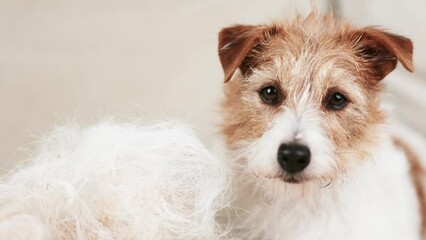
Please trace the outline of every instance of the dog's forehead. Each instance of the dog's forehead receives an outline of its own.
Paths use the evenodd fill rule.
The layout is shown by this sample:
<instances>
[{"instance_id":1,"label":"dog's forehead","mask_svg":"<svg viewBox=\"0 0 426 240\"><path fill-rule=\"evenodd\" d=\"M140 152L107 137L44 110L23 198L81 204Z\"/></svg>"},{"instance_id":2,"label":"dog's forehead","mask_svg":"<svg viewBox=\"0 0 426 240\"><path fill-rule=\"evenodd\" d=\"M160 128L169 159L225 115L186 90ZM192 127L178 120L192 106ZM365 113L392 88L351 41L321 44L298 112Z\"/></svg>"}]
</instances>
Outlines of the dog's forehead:
<instances>
[{"instance_id":1,"label":"dog's forehead","mask_svg":"<svg viewBox=\"0 0 426 240\"><path fill-rule=\"evenodd\" d=\"M262 67L264 74L272 74L276 76L269 76L287 86L307 85L315 87L316 86L321 88L328 87L336 87L343 85L354 84L358 78L357 73L360 67L355 55L345 46L332 41L329 39L316 39L290 38L278 38L271 42L266 46L264 54L267 60Z\"/></svg>"},{"instance_id":2,"label":"dog's forehead","mask_svg":"<svg viewBox=\"0 0 426 240\"><path fill-rule=\"evenodd\" d=\"M329 42L322 42L319 40L304 40L301 38L290 39L286 38L281 38L270 42L265 48L263 54L265 60L259 65L251 82L255 89L263 87L272 81L277 82L291 101L300 102L302 97L309 97L305 100L315 104L320 104L322 99L326 96L331 89L335 90L337 89L345 93L355 101L364 102L366 92L363 88L362 77L359 73L360 65L355 55L350 49L343 45Z\"/></svg>"}]
</instances>

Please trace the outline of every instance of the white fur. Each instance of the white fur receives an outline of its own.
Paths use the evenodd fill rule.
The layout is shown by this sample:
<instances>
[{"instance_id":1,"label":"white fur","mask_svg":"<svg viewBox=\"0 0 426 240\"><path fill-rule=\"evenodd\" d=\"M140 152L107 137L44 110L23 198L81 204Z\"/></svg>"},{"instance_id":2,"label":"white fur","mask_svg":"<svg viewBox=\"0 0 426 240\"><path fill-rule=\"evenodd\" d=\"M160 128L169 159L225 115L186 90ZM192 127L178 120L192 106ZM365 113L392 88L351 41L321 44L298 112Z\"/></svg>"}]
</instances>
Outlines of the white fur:
<instances>
[{"instance_id":1,"label":"white fur","mask_svg":"<svg viewBox=\"0 0 426 240\"><path fill-rule=\"evenodd\" d=\"M362 164L353 167L347 175L325 186L314 181L300 184L291 184L285 183L280 179L268 179L262 176L244 173L243 165L237 167L236 174L245 176L239 178L236 204L239 208L234 215L234 228L231 235L237 239L288 240L375 240L379 239L394 240L420 240L420 218L418 200L410 175L408 162L404 153L395 148L388 133L383 133L381 146L374 150L375 154L371 159L366 159Z\"/></svg>"},{"instance_id":2,"label":"white fur","mask_svg":"<svg viewBox=\"0 0 426 240\"><path fill-rule=\"evenodd\" d=\"M161 124L142 127L136 124L120 124L112 122L104 122L86 129L81 129L75 126L57 128L51 135L42 140L39 151L30 161L29 166L11 173L2 179L0 186L0 239L32 239L36 240L63 239L208 239L222 239L226 232L215 221L216 213L228 205L229 177L229 169L224 163L213 156L200 142L189 128L178 124Z\"/></svg>"},{"instance_id":3,"label":"white fur","mask_svg":"<svg viewBox=\"0 0 426 240\"><path fill-rule=\"evenodd\" d=\"M282 107L282 111L270 125L268 130L258 139L253 142L241 147L241 157L244 170L259 176L271 178L278 177L285 175L278 163L277 159L277 150L281 144L287 143L298 142L309 146L313 160L303 172L303 179L324 178L329 181L332 179L326 177L335 171L337 167L334 161L333 150L333 146L321 127L321 120L319 110L309 107L309 94L306 90L300 98L295 110L286 107Z\"/></svg>"}]
</instances>

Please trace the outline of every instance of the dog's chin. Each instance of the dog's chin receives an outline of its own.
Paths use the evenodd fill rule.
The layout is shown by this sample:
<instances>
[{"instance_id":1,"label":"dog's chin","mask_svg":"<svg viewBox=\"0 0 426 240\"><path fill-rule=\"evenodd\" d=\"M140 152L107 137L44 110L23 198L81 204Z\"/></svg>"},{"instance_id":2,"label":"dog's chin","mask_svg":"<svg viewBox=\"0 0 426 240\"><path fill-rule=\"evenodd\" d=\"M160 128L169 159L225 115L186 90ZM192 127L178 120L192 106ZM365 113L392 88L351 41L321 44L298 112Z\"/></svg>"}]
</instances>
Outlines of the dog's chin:
<instances>
[{"instance_id":1,"label":"dog's chin","mask_svg":"<svg viewBox=\"0 0 426 240\"><path fill-rule=\"evenodd\" d=\"M316 183L322 188L324 188L330 186L333 182L335 178L333 177L314 178L310 178L306 176L293 176L289 175L291 176L282 176L278 177L283 183L284 184L289 184L297 186L298 185L302 185L310 183Z\"/></svg>"},{"instance_id":2,"label":"dog's chin","mask_svg":"<svg viewBox=\"0 0 426 240\"><path fill-rule=\"evenodd\" d=\"M285 184L300 185L312 182L314 182L318 179L316 178L311 178L302 174L294 174L296 175L290 174L283 174L277 177L279 179Z\"/></svg>"},{"instance_id":3,"label":"dog's chin","mask_svg":"<svg viewBox=\"0 0 426 240\"><path fill-rule=\"evenodd\" d=\"M291 184L301 184L307 181L308 180L303 179L303 178L291 176L292 177L288 177L282 178L283 182Z\"/></svg>"},{"instance_id":4,"label":"dog's chin","mask_svg":"<svg viewBox=\"0 0 426 240\"><path fill-rule=\"evenodd\" d=\"M255 177L260 180L260 179L271 180L276 184L280 184L280 183L284 185L286 184L298 186L296 185L303 185L309 183L313 183L317 182L320 185L328 186L335 178L335 177L328 176L330 177L321 177L307 176L303 174L291 174L282 172L277 174L272 175L260 174L254 174Z\"/></svg>"},{"instance_id":5,"label":"dog's chin","mask_svg":"<svg viewBox=\"0 0 426 240\"><path fill-rule=\"evenodd\" d=\"M276 176L270 177L264 177L268 179L273 179L281 181L284 184L289 184L296 185L306 183L310 181L310 179L300 175L289 175L281 174ZM258 175L257 177L259 177Z\"/></svg>"}]
</instances>

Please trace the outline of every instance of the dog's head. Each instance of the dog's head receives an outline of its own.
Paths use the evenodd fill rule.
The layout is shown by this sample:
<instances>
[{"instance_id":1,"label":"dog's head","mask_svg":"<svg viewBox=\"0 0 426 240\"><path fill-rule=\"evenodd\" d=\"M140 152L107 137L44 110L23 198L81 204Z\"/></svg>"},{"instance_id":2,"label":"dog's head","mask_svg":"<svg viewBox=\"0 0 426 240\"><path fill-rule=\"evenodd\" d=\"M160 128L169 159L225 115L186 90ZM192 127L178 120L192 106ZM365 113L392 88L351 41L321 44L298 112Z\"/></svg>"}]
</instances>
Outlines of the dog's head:
<instances>
[{"instance_id":1,"label":"dog's head","mask_svg":"<svg viewBox=\"0 0 426 240\"><path fill-rule=\"evenodd\" d=\"M368 158L373 147L378 144L378 137L386 117L380 105L381 80L396 68L398 60L408 71L413 71L412 57L413 45L409 39L389 33L374 27L356 28L344 21L337 19L331 15L319 15L314 13L306 17L297 17L291 21L266 25L237 25L225 28L219 33L219 57L225 73L225 99L223 103L224 118L222 130L230 150L238 157L246 170L259 177L281 179L285 182L298 183L320 180L330 180Z\"/></svg>"}]
</instances>

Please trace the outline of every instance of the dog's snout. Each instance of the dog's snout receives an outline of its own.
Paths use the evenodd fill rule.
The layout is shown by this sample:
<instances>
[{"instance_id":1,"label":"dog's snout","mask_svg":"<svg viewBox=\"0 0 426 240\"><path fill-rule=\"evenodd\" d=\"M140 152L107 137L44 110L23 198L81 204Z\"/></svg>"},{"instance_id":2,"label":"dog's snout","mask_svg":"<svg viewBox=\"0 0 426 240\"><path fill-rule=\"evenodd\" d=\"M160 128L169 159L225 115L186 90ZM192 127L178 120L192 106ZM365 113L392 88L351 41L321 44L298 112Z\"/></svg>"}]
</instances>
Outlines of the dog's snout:
<instances>
[{"instance_id":1,"label":"dog's snout","mask_svg":"<svg viewBox=\"0 0 426 240\"><path fill-rule=\"evenodd\" d=\"M310 152L309 148L304 145L296 143L290 143L286 144L281 144L278 150L277 158L280 165L283 169L290 173L296 173L301 171L305 169L308 165L310 161Z\"/></svg>"}]
</instances>

